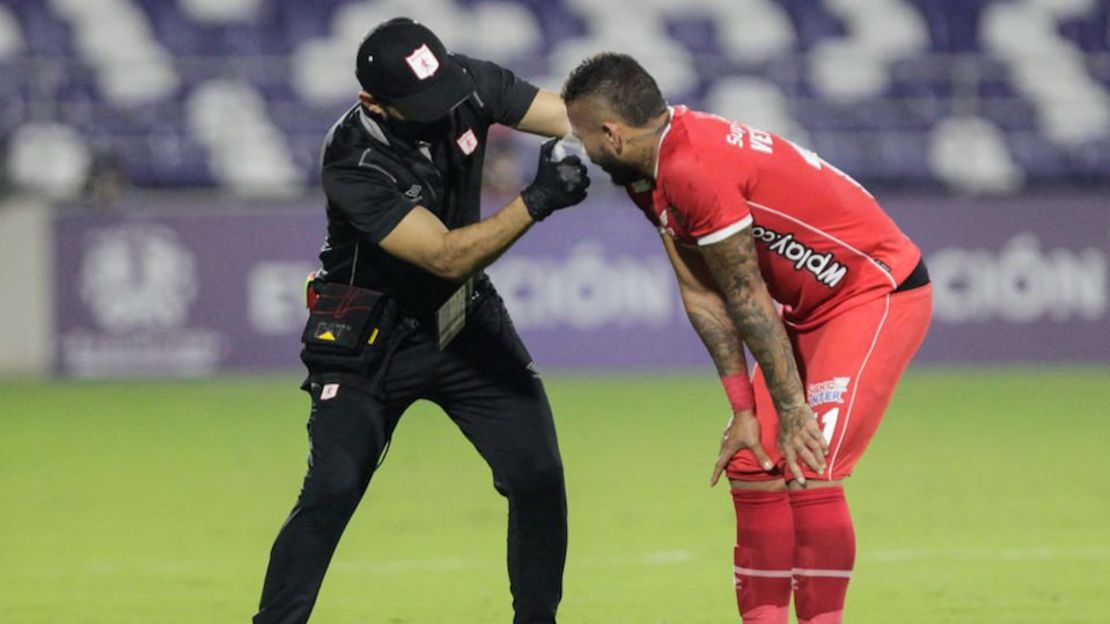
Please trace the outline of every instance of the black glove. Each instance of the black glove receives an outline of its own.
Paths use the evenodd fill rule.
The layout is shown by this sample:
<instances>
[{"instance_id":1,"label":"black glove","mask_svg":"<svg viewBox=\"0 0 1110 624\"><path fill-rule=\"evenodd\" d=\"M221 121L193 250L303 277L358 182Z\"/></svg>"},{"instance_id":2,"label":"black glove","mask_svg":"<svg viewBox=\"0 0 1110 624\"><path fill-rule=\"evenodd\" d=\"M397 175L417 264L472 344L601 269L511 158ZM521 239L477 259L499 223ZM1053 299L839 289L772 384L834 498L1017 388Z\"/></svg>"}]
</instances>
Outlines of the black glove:
<instances>
[{"instance_id":1,"label":"black glove","mask_svg":"<svg viewBox=\"0 0 1110 624\"><path fill-rule=\"evenodd\" d=\"M540 151L536 175L532 183L521 193L521 197L532 219L538 223L555 211L581 202L587 195L586 190L590 183L586 167L577 156L568 156L557 162L552 160L552 152L559 139L553 138L543 144Z\"/></svg>"}]
</instances>

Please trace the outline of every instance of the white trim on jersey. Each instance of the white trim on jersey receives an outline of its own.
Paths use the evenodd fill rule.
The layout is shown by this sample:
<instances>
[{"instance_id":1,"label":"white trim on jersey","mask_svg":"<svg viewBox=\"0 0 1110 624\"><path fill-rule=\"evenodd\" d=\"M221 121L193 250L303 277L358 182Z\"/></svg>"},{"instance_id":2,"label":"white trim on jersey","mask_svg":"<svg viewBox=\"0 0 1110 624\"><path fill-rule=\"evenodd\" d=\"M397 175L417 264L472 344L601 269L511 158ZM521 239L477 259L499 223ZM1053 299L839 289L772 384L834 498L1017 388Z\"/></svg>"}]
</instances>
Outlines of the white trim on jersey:
<instances>
[{"instance_id":1,"label":"white trim on jersey","mask_svg":"<svg viewBox=\"0 0 1110 624\"><path fill-rule=\"evenodd\" d=\"M664 129L661 135L657 146L656 159L653 175L654 180L658 180L660 157L659 155L665 138L669 132L673 124L674 118L674 109L672 106L668 106L668 120Z\"/></svg>"},{"instance_id":2,"label":"white trim on jersey","mask_svg":"<svg viewBox=\"0 0 1110 624\"><path fill-rule=\"evenodd\" d=\"M797 218L766 206L748 200L747 203L750 207L772 213L783 218L798 224L840 245L854 253L866 259L889 280L893 288L897 288L898 284L892 274L883 268L876 259L838 238Z\"/></svg>"},{"instance_id":3,"label":"white trim on jersey","mask_svg":"<svg viewBox=\"0 0 1110 624\"><path fill-rule=\"evenodd\" d=\"M831 480L836 461L848 429L855 401L860 391L863 380L862 377L885 324L890 308L891 295L887 294L885 298L885 306L883 314L878 324L867 352L854 379L855 386L848 404L843 427L837 445L832 454L827 467L827 476Z\"/></svg>"},{"instance_id":4,"label":"white trim on jersey","mask_svg":"<svg viewBox=\"0 0 1110 624\"><path fill-rule=\"evenodd\" d=\"M741 231L752 225L753 219L750 213L740 220L721 229L701 237L697 239L698 246L704 246L716 243L724 240L736 233Z\"/></svg>"}]
</instances>

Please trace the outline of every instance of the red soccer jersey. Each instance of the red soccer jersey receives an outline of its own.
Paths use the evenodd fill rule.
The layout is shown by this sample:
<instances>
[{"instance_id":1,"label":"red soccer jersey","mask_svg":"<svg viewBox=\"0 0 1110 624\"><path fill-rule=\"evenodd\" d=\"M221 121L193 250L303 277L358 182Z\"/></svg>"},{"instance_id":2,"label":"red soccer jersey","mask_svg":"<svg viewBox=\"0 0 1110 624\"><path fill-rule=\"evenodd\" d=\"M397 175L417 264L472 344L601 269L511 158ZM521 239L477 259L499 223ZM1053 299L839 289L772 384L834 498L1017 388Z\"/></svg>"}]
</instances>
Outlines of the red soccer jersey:
<instances>
[{"instance_id":1,"label":"red soccer jersey","mask_svg":"<svg viewBox=\"0 0 1110 624\"><path fill-rule=\"evenodd\" d=\"M630 196L662 233L685 245L708 245L752 225L761 272L773 298L786 307L785 320L799 329L817 325L841 310L890 292L910 274L922 256L918 247L903 233L861 185L811 152L773 134L716 116L678 106L673 108L671 122L661 138L655 181L639 181L626 187Z\"/></svg>"}]
</instances>

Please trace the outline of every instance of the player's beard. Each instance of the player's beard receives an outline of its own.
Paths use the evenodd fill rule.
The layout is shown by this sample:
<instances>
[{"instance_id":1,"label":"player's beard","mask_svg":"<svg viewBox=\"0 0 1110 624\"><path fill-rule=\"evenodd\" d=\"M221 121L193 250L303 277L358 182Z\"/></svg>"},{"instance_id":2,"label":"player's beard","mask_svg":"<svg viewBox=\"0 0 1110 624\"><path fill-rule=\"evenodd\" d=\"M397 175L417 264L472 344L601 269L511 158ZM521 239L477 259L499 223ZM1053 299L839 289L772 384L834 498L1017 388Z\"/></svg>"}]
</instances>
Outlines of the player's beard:
<instances>
[{"instance_id":1,"label":"player's beard","mask_svg":"<svg viewBox=\"0 0 1110 624\"><path fill-rule=\"evenodd\" d=\"M620 186L625 186L644 178L644 174L635 166L618 160L614 155L603 154L594 162L609 175L614 184Z\"/></svg>"}]
</instances>

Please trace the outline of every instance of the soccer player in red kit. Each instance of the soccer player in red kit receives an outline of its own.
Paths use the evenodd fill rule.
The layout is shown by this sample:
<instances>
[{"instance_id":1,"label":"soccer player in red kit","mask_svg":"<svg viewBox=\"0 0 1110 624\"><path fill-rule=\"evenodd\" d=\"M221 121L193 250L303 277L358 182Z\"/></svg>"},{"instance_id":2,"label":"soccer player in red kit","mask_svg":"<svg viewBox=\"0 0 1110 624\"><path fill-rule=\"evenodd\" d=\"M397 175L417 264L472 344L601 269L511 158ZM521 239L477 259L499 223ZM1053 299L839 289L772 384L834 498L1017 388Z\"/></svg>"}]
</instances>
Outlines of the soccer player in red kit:
<instances>
[{"instance_id":1,"label":"soccer player in red kit","mask_svg":"<svg viewBox=\"0 0 1110 624\"><path fill-rule=\"evenodd\" d=\"M745 624L786 624L792 592L800 624L839 624L855 556L855 536L842 486L874 434L899 379L923 339L931 317L931 288L919 248L904 235L863 187L812 152L768 132L680 106L668 107L653 78L630 56L608 53L585 60L570 76L562 90L573 130L592 160L621 185L659 231L675 271L687 315L713 358L733 410L710 481L714 485L723 471L729 477L736 514L735 581L739 610ZM757 363L749 378L744 345Z\"/></svg>"}]
</instances>

